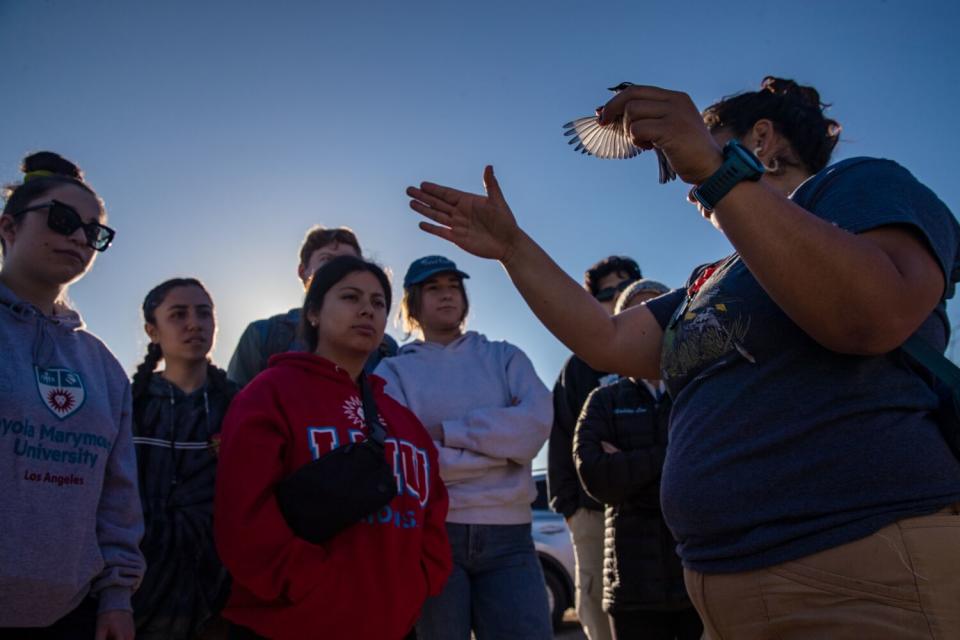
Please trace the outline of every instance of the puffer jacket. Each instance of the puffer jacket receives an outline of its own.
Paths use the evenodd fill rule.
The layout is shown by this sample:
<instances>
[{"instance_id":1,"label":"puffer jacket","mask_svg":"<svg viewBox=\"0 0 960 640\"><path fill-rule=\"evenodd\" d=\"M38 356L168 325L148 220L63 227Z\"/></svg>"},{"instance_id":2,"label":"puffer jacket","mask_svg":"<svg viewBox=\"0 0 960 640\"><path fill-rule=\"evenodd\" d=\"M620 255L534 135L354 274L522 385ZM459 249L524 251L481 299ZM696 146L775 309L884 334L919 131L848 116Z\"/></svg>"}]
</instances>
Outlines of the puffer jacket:
<instances>
[{"instance_id":1,"label":"puffer jacket","mask_svg":"<svg viewBox=\"0 0 960 640\"><path fill-rule=\"evenodd\" d=\"M192 638L221 610L229 593L230 579L217 554L214 544L212 520L220 426L232 398L239 388L219 370L213 370L205 387L187 394L155 372L145 391L135 399L133 432L138 464L139 486L144 512L145 534L140 547L147 560L147 570L143 581L133 600L138 640L154 638L168 640Z\"/></svg>"},{"instance_id":2,"label":"puffer jacket","mask_svg":"<svg viewBox=\"0 0 960 640\"><path fill-rule=\"evenodd\" d=\"M604 583L603 609L612 615L631 610L682 610L692 606L686 594L681 563L675 551L676 544L663 518L660 508L660 478L666 452L670 399L665 395L658 399L642 381L622 378L617 382L595 389L586 401L576 428L573 452L578 473L587 492L605 505ZM612 454L604 452L601 442L611 444L621 451Z\"/></svg>"}]
</instances>

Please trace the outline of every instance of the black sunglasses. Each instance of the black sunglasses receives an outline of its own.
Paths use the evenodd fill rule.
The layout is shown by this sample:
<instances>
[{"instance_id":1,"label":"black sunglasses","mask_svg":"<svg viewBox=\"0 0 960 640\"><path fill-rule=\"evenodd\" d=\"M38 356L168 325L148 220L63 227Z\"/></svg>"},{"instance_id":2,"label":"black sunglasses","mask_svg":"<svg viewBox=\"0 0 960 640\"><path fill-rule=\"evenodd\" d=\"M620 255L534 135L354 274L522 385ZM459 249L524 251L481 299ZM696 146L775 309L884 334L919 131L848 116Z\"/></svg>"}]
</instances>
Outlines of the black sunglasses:
<instances>
[{"instance_id":1,"label":"black sunglasses","mask_svg":"<svg viewBox=\"0 0 960 640\"><path fill-rule=\"evenodd\" d=\"M627 279L614 286L605 288L598 291L594 296L597 301L602 302L607 302L612 300L620 293L632 284L636 280Z\"/></svg>"},{"instance_id":2,"label":"black sunglasses","mask_svg":"<svg viewBox=\"0 0 960 640\"><path fill-rule=\"evenodd\" d=\"M105 251L111 244L115 236L114 230L97 222L84 223L77 211L71 206L55 200L26 208L15 214L17 216L34 210L49 209L47 221L49 229L57 233L67 236L71 235L78 229L82 228L86 237L88 246L99 252Z\"/></svg>"}]
</instances>

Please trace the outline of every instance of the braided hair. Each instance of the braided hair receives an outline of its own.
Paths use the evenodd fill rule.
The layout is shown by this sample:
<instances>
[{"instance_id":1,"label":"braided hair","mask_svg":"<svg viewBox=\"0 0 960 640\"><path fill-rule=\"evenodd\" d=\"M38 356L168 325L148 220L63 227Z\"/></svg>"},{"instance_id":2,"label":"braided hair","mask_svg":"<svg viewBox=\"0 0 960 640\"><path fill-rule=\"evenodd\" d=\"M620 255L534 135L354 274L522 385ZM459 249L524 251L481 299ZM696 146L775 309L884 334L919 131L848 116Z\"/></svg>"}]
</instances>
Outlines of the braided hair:
<instances>
[{"instance_id":1,"label":"braided hair","mask_svg":"<svg viewBox=\"0 0 960 640\"><path fill-rule=\"evenodd\" d=\"M197 278L174 278L163 282L150 290L143 302L142 309L145 322L156 326L156 310L162 304L171 290L178 287L194 286L199 288L212 298L203 284ZM146 355L143 361L137 368L132 380L132 394L135 401L146 393L152 375L163 356L161 344L152 342L148 345ZM211 390L227 391L231 388L225 372L208 361L207 378Z\"/></svg>"},{"instance_id":2,"label":"braided hair","mask_svg":"<svg viewBox=\"0 0 960 640\"><path fill-rule=\"evenodd\" d=\"M813 87L800 85L793 80L767 76L763 80L759 91L741 93L726 97L704 110L703 119L710 131L728 129L738 138L746 135L758 120L765 119L772 121L776 131L785 137L805 169L811 174L817 173L827 165L840 136L841 126L836 120L825 117L824 112L830 105L821 102L819 93Z\"/></svg>"}]
</instances>

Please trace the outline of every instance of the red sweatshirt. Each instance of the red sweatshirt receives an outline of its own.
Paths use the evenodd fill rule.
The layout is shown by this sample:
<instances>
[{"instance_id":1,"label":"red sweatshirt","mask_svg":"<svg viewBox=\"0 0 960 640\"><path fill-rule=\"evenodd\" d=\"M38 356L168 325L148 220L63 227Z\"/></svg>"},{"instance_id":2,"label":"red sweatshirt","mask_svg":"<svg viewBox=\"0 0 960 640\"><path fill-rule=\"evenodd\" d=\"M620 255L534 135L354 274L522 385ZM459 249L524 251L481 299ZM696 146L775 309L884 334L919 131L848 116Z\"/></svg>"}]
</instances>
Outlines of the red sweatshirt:
<instances>
[{"instance_id":1,"label":"red sweatshirt","mask_svg":"<svg viewBox=\"0 0 960 640\"><path fill-rule=\"evenodd\" d=\"M223 616L268 638L306 640L321 639L395 640L410 632L428 595L439 594L453 566L445 526L449 498L440 477L436 450L426 431L414 414L383 392L384 380L372 375L370 382L381 419L387 431L386 456L393 463L399 494L383 510L348 528L324 544L315 545L294 536L279 511L274 494L276 484L292 472L335 447L366 437L359 388L343 368L312 354L292 353L271 357L270 366L236 396L224 420L216 487L214 526L218 552L235 581Z\"/></svg>"}]
</instances>

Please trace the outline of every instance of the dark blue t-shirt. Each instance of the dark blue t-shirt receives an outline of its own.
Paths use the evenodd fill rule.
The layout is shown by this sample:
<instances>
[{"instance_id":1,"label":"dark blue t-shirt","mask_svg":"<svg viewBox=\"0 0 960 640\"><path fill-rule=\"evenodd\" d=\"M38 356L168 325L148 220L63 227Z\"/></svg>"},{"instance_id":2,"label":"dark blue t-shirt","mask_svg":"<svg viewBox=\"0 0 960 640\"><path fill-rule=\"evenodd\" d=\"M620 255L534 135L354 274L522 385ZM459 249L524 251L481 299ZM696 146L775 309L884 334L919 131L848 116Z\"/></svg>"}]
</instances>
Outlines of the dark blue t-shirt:
<instances>
[{"instance_id":1,"label":"dark blue t-shirt","mask_svg":"<svg viewBox=\"0 0 960 640\"><path fill-rule=\"evenodd\" d=\"M876 358L839 354L820 346L791 321L764 291L736 253L717 264L714 272L703 282L704 268L696 270L689 283L703 281L699 291L690 297L687 289L677 290L647 303L664 330L661 372L674 400L668 451L662 479L662 507L686 566L704 573L738 572L774 565L861 538L900 518L928 513L960 499L960 465L950 452L930 415L938 401L927 382L909 366L899 350ZM901 166L888 160L854 158L829 167L800 186L791 199L819 217L855 234L886 225L903 225L923 236L945 273L948 284L944 299L953 295L952 283L960 273L960 227L945 205ZM949 334L943 302L918 332L942 351Z\"/></svg>"}]
</instances>

